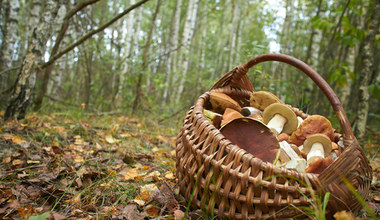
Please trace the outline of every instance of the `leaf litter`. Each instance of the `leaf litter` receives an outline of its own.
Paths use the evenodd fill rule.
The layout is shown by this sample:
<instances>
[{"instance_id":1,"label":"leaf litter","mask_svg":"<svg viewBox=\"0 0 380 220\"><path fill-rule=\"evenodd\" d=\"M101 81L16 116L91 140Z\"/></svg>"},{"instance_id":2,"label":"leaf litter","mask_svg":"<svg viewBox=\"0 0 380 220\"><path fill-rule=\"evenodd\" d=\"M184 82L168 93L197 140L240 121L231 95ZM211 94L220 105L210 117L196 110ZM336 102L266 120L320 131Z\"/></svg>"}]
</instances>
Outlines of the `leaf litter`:
<instances>
[{"instance_id":1,"label":"leaf litter","mask_svg":"<svg viewBox=\"0 0 380 220\"><path fill-rule=\"evenodd\" d=\"M52 115L48 116L31 115L21 121L8 121L0 123L0 204L0 219L109 219L184 219L187 203L180 196L176 185L175 168L175 136L178 129L158 126L147 125L144 120L126 117L98 116L76 119ZM368 204L379 217L380 207L380 174L379 143L367 143L364 148L368 153L373 171L373 181L371 187L372 192ZM205 214L200 209L187 212L187 219L201 219ZM359 219L350 213L340 212L335 215L335 219ZM362 217L366 217L366 213L362 213Z\"/></svg>"},{"instance_id":2,"label":"leaf litter","mask_svg":"<svg viewBox=\"0 0 380 220\"><path fill-rule=\"evenodd\" d=\"M154 218L165 219L180 219L185 210L186 204L180 205L178 195L175 195L176 182L175 175L175 148L174 144L176 129L164 127L157 125L153 128L145 124L144 120L134 118L110 116L84 117L76 120L66 116L53 115L47 116L32 115L21 121L12 120L0 123L0 159L1 163L0 176L0 219L150 219Z\"/></svg>"}]
</instances>

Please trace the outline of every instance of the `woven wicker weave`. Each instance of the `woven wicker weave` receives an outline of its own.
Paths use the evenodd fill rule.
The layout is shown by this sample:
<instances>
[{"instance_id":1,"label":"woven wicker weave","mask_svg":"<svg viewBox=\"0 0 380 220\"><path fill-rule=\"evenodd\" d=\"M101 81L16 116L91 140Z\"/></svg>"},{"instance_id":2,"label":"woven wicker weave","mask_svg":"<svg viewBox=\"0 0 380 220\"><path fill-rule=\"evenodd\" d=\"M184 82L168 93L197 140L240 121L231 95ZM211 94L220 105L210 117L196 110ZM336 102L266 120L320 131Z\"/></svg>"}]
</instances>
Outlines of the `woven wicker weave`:
<instances>
[{"instance_id":1,"label":"woven wicker weave","mask_svg":"<svg viewBox=\"0 0 380 220\"><path fill-rule=\"evenodd\" d=\"M310 206L311 191L322 197L327 192L331 193L326 212L331 213L341 210L348 210L355 211L361 208L360 204L346 185L350 183L365 200L368 196L372 175L369 163L353 133L345 112L339 100L331 88L320 75L304 63L290 56L278 54L266 54L252 59L245 64L235 68L223 76L210 90L199 97L195 104L188 112L176 141L177 174L180 191L187 201L191 203L192 208L201 208L211 215L233 219L247 219L280 218L291 217L299 213L300 209L293 208L299 206ZM248 105L250 93L254 90L247 76L248 69L257 64L266 61L277 61L289 64L299 69L312 79L327 97L339 120L343 135L335 134L335 141L342 140L346 149L334 162L319 175L294 171L284 168L280 168L256 158L244 150L233 144L220 133L203 115L203 109L209 106L209 91L218 91L229 95L244 105ZM305 119L308 115L293 107L295 114Z\"/></svg>"}]
</instances>

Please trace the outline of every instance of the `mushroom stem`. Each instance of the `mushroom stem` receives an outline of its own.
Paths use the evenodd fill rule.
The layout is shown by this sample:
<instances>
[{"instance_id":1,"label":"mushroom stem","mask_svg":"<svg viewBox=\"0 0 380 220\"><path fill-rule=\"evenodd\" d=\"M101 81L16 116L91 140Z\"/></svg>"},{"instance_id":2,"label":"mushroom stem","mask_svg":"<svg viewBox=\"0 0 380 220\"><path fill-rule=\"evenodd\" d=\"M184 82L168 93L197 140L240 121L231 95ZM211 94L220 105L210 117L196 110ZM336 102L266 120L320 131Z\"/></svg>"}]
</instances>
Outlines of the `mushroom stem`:
<instances>
[{"instance_id":1,"label":"mushroom stem","mask_svg":"<svg viewBox=\"0 0 380 220\"><path fill-rule=\"evenodd\" d=\"M282 131L284 126L287 121L287 119L281 115L279 114L275 114L273 118L268 122L267 126L273 131L277 132L277 134L280 134Z\"/></svg>"},{"instance_id":2,"label":"mushroom stem","mask_svg":"<svg viewBox=\"0 0 380 220\"><path fill-rule=\"evenodd\" d=\"M324 158L324 148L322 143L317 142L313 144L310 151L307 156L307 162L308 164L312 163L315 159L320 158Z\"/></svg>"},{"instance_id":3,"label":"mushroom stem","mask_svg":"<svg viewBox=\"0 0 380 220\"><path fill-rule=\"evenodd\" d=\"M249 115L259 114L261 115L262 113L263 112L258 109L254 107L243 107L241 110L241 114L246 117L251 116Z\"/></svg>"}]
</instances>

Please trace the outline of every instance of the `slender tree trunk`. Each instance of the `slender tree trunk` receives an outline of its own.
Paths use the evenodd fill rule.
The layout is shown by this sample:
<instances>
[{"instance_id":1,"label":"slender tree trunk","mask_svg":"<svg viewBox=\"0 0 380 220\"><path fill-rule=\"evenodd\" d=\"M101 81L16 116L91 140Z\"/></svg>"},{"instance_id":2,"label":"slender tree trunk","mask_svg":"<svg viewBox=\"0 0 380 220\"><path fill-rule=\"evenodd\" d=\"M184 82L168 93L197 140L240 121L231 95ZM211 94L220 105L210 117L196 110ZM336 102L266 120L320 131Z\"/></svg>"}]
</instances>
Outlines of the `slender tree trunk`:
<instances>
[{"instance_id":1,"label":"slender tree trunk","mask_svg":"<svg viewBox=\"0 0 380 220\"><path fill-rule=\"evenodd\" d=\"M168 97L169 91L171 88L171 82L173 71L175 74L177 70L176 67L176 62L178 45L178 41L180 20L181 8L182 0L177 0L176 2L176 6L173 14L172 21L171 30L169 39L170 45L168 53L168 59L166 73L165 86L163 94L161 106L163 107L164 104L168 101Z\"/></svg>"},{"instance_id":2,"label":"slender tree trunk","mask_svg":"<svg viewBox=\"0 0 380 220\"><path fill-rule=\"evenodd\" d=\"M144 48L143 54L142 67L141 71L138 73L138 77L136 86L135 99L132 108L132 114L134 114L137 108L140 104L142 95L142 87L143 75L145 71L147 68L148 63L147 62L147 57L151 41L154 28L156 19L158 14L161 3L161 0L158 0L156 6L155 10L152 17L148 34Z\"/></svg>"},{"instance_id":3,"label":"slender tree trunk","mask_svg":"<svg viewBox=\"0 0 380 220\"><path fill-rule=\"evenodd\" d=\"M32 101L36 80L37 72L39 71L38 64L40 62L41 58L45 52L46 44L47 41L50 37L52 30L52 26L56 12L57 8L55 2L52 0L47 0L46 3L43 15L41 17L38 27L33 30L33 34L31 38L31 43L29 46L28 52L25 57L20 71L16 81L14 90L11 96L10 101L5 113L4 117L5 119L12 118L16 118L20 119L25 117L27 109L33 100Z\"/></svg>"},{"instance_id":4,"label":"slender tree trunk","mask_svg":"<svg viewBox=\"0 0 380 220\"><path fill-rule=\"evenodd\" d=\"M116 96L116 105L117 107L121 107L124 87L125 85L126 76L128 75L130 59L131 57L131 49L133 33L132 31L135 14L133 11L132 13L130 13L127 19L126 26L125 28L127 31L125 38L125 55L126 59L124 63L124 67L121 73L120 72L120 77L118 89ZM135 2L135 0L131 0L130 3L132 6Z\"/></svg>"},{"instance_id":5,"label":"slender tree trunk","mask_svg":"<svg viewBox=\"0 0 380 220\"><path fill-rule=\"evenodd\" d=\"M2 29L2 45L0 53L0 72L11 67L15 49L14 49L16 44L18 33L18 14L20 7L19 0L3 0L2 6L5 13L3 28ZM9 76L10 72L0 75L0 91L2 91L8 87L9 81Z\"/></svg>"},{"instance_id":6,"label":"slender tree trunk","mask_svg":"<svg viewBox=\"0 0 380 220\"><path fill-rule=\"evenodd\" d=\"M240 11L241 3L240 1L236 1L234 4L233 16L232 21L232 25L230 35L230 49L229 60L229 64L228 68L232 68L235 64L236 46L236 41L238 33L238 21L240 17Z\"/></svg>"},{"instance_id":7,"label":"slender tree trunk","mask_svg":"<svg viewBox=\"0 0 380 220\"><path fill-rule=\"evenodd\" d=\"M358 117L356 131L357 136L359 139L364 137L366 129L367 120L369 107L369 98L370 96L368 92L369 79L375 66L374 65L374 53L375 55L374 47L375 49L374 43L376 35L379 31L380 19L380 0L376 0L373 5L370 9L372 15L368 22L368 32L364 40L364 44L361 51L361 66L359 76L360 87L359 88L359 94L358 113L357 111Z\"/></svg>"},{"instance_id":8,"label":"slender tree trunk","mask_svg":"<svg viewBox=\"0 0 380 220\"><path fill-rule=\"evenodd\" d=\"M180 67L181 77L176 99L176 103L178 103L180 99L184 89L185 80L187 76L187 72L189 71L189 67L190 57L189 55L191 47L191 41L195 31L195 27L197 16L197 15L199 0L190 0L188 4L186 23L185 23L182 43L183 45L183 50L181 50L181 56L182 60L180 60Z\"/></svg>"},{"instance_id":9,"label":"slender tree trunk","mask_svg":"<svg viewBox=\"0 0 380 220\"><path fill-rule=\"evenodd\" d=\"M312 51L313 51L314 39L315 35L319 33L320 35L320 31L316 29L312 29L311 32L309 41L308 46L306 57L306 63L310 64L308 65L314 66L313 63L316 59L314 58L313 60L312 55L313 54ZM318 3L316 15L313 17L318 18L319 18L321 9L322 1L323 0L319 0Z\"/></svg>"}]
</instances>

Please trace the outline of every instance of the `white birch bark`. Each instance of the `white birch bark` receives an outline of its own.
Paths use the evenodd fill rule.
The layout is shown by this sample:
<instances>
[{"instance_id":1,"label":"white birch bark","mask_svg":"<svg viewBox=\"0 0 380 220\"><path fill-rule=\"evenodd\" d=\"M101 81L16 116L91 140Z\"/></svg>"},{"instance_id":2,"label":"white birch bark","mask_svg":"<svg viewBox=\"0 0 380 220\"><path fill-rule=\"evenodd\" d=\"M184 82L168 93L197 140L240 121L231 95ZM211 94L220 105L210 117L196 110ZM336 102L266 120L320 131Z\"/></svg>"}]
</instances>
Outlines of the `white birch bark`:
<instances>
[{"instance_id":1,"label":"white birch bark","mask_svg":"<svg viewBox=\"0 0 380 220\"><path fill-rule=\"evenodd\" d=\"M57 9L55 0L47 0L45 3L45 8L43 13L39 21L38 27L33 30L33 34L31 36L29 48L27 53L23 61L22 67L17 79L14 91L12 93L11 97L10 102L6 110L4 117L7 118L13 117L16 118L24 118L28 107L33 101L33 96L37 73L39 70L37 66L44 54L46 48L46 44L52 33L52 25L54 22L54 15L56 15L56 11ZM35 0L36 2L39 0Z\"/></svg>"},{"instance_id":2,"label":"white birch bark","mask_svg":"<svg viewBox=\"0 0 380 220\"><path fill-rule=\"evenodd\" d=\"M126 29L125 42L125 51L124 55L125 57L124 66L122 71L120 74L118 89L116 96L116 105L117 107L121 107L122 101L122 97L125 84L126 76L128 75L130 59L131 57L131 51L133 32L132 33L133 28L133 24L135 15L135 13L133 10L128 16L124 26L125 31ZM129 5L131 5L135 4L135 0L131 0ZM135 35L136 34L138 34L136 29ZM139 20L136 22L139 22L140 18Z\"/></svg>"},{"instance_id":3,"label":"white birch bark","mask_svg":"<svg viewBox=\"0 0 380 220\"><path fill-rule=\"evenodd\" d=\"M366 132L366 128L369 108L369 100L370 96L368 90L368 88L370 77L374 68L374 57L375 51L374 43L376 35L379 33L380 19L380 13L378 13L380 10L380 1L374 1L374 7L371 11L373 14L369 21L369 26L368 30L367 35L364 40L364 44L361 53L362 63L359 74L359 80L360 84L358 98L359 96L358 111L357 113L358 115L356 131L359 139L363 138Z\"/></svg>"},{"instance_id":4,"label":"white birch bark","mask_svg":"<svg viewBox=\"0 0 380 220\"><path fill-rule=\"evenodd\" d=\"M55 96L56 96L58 90L62 84L62 74L63 74L65 70L64 65L65 67L65 60L63 59L59 59L54 63L55 67L52 71L48 86L48 91L50 95ZM55 36L58 36L60 31L61 31L61 27L68 10L68 5L64 3L65 4L61 4L59 9L58 10L57 15L55 20L56 22L54 26L54 30ZM62 39L61 48L63 48L67 45L68 41L68 37L66 36Z\"/></svg>"},{"instance_id":5,"label":"white birch bark","mask_svg":"<svg viewBox=\"0 0 380 220\"><path fill-rule=\"evenodd\" d=\"M178 43L179 30L180 20L180 16L181 10L182 0L177 0L172 20L172 28L171 33L169 39L170 45L168 53L167 72L165 83L165 86L163 94L161 106L163 106L168 100L168 94L171 87L171 85L172 73L177 71L176 64L177 53Z\"/></svg>"},{"instance_id":6,"label":"white birch bark","mask_svg":"<svg viewBox=\"0 0 380 220\"><path fill-rule=\"evenodd\" d=\"M5 20L6 24L4 25L5 29L3 34L5 34L2 40L2 51L0 63L1 61L0 67L0 71L11 67L15 52L15 47L18 36L18 14L20 7L19 0L6 0L1 5L8 5L7 10L8 8L8 15ZM8 83L9 73L5 74L0 75L1 87L0 85L1 90L8 88Z\"/></svg>"},{"instance_id":7,"label":"white birch bark","mask_svg":"<svg viewBox=\"0 0 380 220\"><path fill-rule=\"evenodd\" d=\"M240 1L236 1L234 5L233 16L232 21L232 25L230 33L230 45L229 64L229 68L231 68L233 67L235 63L236 45L236 40L238 33L238 21L240 17Z\"/></svg>"},{"instance_id":8,"label":"white birch bark","mask_svg":"<svg viewBox=\"0 0 380 220\"><path fill-rule=\"evenodd\" d=\"M191 41L194 34L198 8L199 0L190 0L188 4L187 15L185 24L184 29L182 44L183 44L183 49L181 52L181 57L180 64L179 69L180 67L180 73L181 77L179 86L176 98L176 103L178 103L180 99L183 92L186 76L187 78L187 73L189 70L189 63L190 59L189 55L191 47Z\"/></svg>"}]
</instances>

